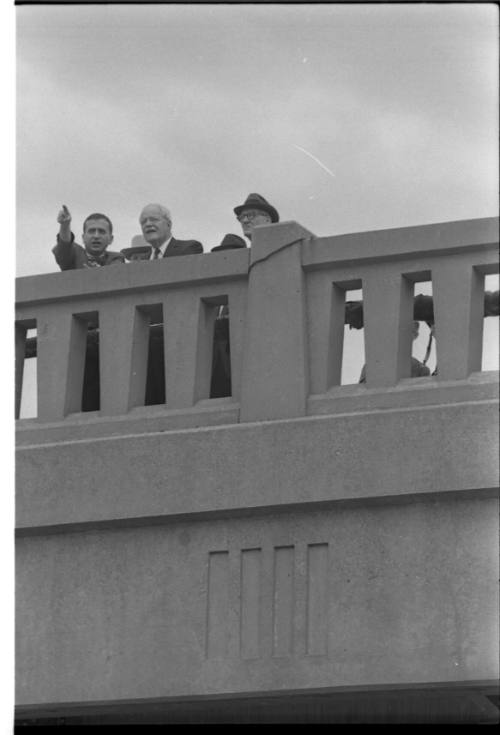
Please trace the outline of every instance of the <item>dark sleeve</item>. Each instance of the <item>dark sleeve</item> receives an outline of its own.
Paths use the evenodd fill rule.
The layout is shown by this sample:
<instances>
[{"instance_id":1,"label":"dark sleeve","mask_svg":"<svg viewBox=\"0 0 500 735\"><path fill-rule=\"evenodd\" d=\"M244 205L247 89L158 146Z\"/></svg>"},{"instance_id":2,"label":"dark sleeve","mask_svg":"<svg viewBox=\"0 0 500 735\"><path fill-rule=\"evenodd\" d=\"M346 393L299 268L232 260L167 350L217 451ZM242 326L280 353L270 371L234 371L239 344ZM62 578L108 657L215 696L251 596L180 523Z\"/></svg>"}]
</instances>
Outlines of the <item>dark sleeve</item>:
<instances>
[{"instance_id":1,"label":"dark sleeve","mask_svg":"<svg viewBox=\"0 0 500 735\"><path fill-rule=\"evenodd\" d=\"M494 292L485 292L484 303L484 316L499 316L499 292L498 290Z\"/></svg>"},{"instance_id":2,"label":"dark sleeve","mask_svg":"<svg viewBox=\"0 0 500 735\"><path fill-rule=\"evenodd\" d=\"M52 250L56 261L62 271L76 268L76 250L77 246L74 241L74 234L71 232L71 241L68 243L61 241L58 233L56 244Z\"/></svg>"},{"instance_id":3,"label":"dark sleeve","mask_svg":"<svg viewBox=\"0 0 500 735\"><path fill-rule=\"evenodd\" d=\"M192 240L189 244L189 249L190 253L194 254L198 254L203 253L203 248L202 244L198 241Z\"/></svg>"}]
</instances>

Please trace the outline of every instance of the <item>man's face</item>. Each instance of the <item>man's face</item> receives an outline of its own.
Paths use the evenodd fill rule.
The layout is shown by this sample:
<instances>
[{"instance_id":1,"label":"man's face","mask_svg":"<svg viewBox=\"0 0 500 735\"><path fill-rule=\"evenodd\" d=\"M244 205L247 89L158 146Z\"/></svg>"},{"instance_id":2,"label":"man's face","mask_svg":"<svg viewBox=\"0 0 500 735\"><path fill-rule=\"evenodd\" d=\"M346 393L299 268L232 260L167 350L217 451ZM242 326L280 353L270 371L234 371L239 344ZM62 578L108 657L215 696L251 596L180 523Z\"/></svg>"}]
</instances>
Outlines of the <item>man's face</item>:
<instances>
[{"instance_id":1,"label":"man's face","mask_svg":"<svg viewBox=\"0 0 500 735\"><path fill-rule=\"evenodd\" d=\"M85 223L84 230L82 237L85 248L91 255L98 256L102 254L113 240L113 236L111 233L109 223L104 219L99 218L89 220Z\"/></svg>"},{"instance_id":2,"label":"man's face","mask_svg":"<svg viewBox=\"0 0 500 735\"><path fill-rule=\"evenodd\" d=\"M262 225L267 223L271 223L271 219L270 215L263 211L252 209L244 210L236 217L241 224L244 236L251 240L253 228L258 225Z\"/></svg>"},{"instance_id":3,"label":"man's face","mask_svg":"<svg viewBox=\"0 0 500 735\"><path fill-rule=\"evenodd\" d=\"M147 206L142 211L140 217L140 222L144 239L154 247L160 247L171 235L171 224L157 207L153 206Z\"/></svg>"}]
</instances>

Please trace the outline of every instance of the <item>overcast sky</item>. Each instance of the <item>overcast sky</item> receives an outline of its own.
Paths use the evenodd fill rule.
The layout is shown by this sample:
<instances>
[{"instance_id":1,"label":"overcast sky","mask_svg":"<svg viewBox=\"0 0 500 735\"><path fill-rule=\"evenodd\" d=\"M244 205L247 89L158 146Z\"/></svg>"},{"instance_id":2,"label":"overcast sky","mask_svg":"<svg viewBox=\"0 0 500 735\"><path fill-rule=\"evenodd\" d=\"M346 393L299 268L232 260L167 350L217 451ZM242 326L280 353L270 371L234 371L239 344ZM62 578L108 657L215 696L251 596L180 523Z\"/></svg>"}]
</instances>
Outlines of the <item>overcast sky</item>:
<instances>
[{"instance_id":1,"label":"overcast sky","mask_svg":"<svg viewBox=\"0 0 500 735\"><path fill-rule=\"evenodd\" d=\"M110 215L115 227L114 249L126 247L138 232L138 212L148 202L162 202L172 210L175 236L200 239L208 252L228 232L241 232L232 210L255 190L275 204L283 220L295 220L319 236L496 215L498 206L498 15L496 5L421 4L410 5L209 5L17 6L17 274L24 275L58 270L50 250L55 240L57 212L63 203L69 207L78 240L85 215L96 210Z\"/></svg>"}]
</instances>

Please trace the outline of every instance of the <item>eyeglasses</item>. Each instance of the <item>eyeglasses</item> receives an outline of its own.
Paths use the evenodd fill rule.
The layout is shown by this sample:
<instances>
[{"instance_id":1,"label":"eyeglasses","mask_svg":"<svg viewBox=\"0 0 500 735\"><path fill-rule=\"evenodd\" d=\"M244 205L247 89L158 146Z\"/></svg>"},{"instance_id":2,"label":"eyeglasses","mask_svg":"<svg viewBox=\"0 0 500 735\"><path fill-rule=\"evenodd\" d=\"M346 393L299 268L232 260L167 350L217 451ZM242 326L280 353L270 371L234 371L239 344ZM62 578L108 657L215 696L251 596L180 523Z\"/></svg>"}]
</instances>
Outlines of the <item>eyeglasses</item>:
<instances>
[{"instance_id":1,"label":"eyeglasses","mask_svg":"<svg viewBox=\"0 0 500 735\"><path fill-rule=\"evenodd\" d=\"M241 213L241 214L237 216L237 220L241 222L245 219L247 219L251 221L255 219L255 218L259 216L263 216L267 218L268 216L267 214L261 211L246 211Z\"/></svg>"}]
</instances>

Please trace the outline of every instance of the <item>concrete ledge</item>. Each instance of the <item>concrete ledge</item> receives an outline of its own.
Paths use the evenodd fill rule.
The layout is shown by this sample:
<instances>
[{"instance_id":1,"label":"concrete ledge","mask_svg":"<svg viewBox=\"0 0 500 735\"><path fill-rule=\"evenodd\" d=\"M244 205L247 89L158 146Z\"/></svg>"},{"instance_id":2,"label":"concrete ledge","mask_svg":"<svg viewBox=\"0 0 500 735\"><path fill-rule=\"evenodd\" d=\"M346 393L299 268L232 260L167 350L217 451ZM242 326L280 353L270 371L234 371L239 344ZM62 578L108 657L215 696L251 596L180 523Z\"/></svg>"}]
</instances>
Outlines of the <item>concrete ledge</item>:
<instances>
[{"instance_id":1,"label":"concrete ledge","mask_svg":"<svg viewBox=\"0 0 500 735\"><path fill-rule=\"evenodd\" d=\"M431 376L427 377L403 379L389 390L385 388L369 388L364 384L354 384L334 387L324 394L309 395L307 415L319 415L401 408L421 407L441 404L498 400L499 396L499 371L486 371L472 374L467 380L453 381L443 381Z\"/></svg>"},{"instance_id":2,"label":"concrete ledge","mask_svg":"<svg viewBox=\"0 0 500 735\"><path fill-rule=\"evenodd\" d=\"M80 440L156 432L173 431L190 428L238 423L239 419L239 403L235 402L230 398L210 399L200 401L191 409L170 410L161 405L134 408L126 415L114 417L101 417L99 412L71 414L61 421L55 422L41 422L36 419L21 419L16 422L16 442L18 446L49 443L70 440Z\"/></svg>"},{"instance_id":3,"label":"concrete ledge","mask_svg":"<svg viewBox=\"0 0 500 735\"><path fill-rule=\"evenodd\" d=\"M383 423L378 411L176 431L22 446L17 451L17 528L29 528L194 513L213 512L363 498L450 492L498 487L498 406L495 401L385 410Z\"/></svg>"},{"instance_id":4,"label":"concrete ledge","mask_svg":"<svg viewBox=\"0 0 500 735\"><path fill-rule=\"evenodd\" d=\"M318 238L305 246L302 260L304 268L311 269L348 263L354 261L358 263L381 259L395 261L418 255L433 256L463 252L479 248L491 251L493 258L498 255L499 221L496 217L459 221L445 222L401 228L396 228Z\"/></svg>"},{"instance_id":5,"label":"concrete ledge","mask_svg":"<svg viewBox=\"0 0 500 735\"><path fill-rule=\"evenodd\" d=\"M24 277L16 279L16 303L19 308L47 302L53 302L128 292L139 292L164 286L198 285L215 281L219 282L247 277L250 251L244 249L223 252L200 254L155 261L154 266L149 262L118 265L111 268L76 270Z\"/></svg>"}]
</instances>

